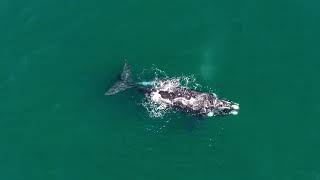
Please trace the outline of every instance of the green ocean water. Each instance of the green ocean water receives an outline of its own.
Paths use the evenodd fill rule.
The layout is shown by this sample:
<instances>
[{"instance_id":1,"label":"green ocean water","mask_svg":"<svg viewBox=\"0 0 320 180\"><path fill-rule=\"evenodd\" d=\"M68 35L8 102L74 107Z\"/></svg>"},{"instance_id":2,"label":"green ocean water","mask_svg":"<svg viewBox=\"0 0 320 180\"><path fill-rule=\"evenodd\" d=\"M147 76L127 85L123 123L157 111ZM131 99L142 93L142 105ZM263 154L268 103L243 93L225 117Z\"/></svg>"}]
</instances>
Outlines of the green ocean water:
<instances>
[{"instance_id":1,"label":"green ocean water","mask_svg":"<svg viewBox=\"0 0 320 180\"><path fill-rule=\"evenodd\" d=\"M73 179L82 180L114 180L135 179L139 180L182 179L218 180L231 179L254 180L258 179L301 180L320 180L320 83L320 2L313 0L255 1L251 0L241 1L230 0L224 1L148 1L144 0L110 1L75 1L1 0L0 5L0 180L7 180ZM190 75L194 74L198 82L213 89L218 95L239 103L241 108L238 116L206 118L194 129L190 130L189 125L193 118L180 114L172 114L160 119L149 118L145 109L140 105L143 95L131 90L112 96L103 96L104 92L113 84L122 67L125 58L130 63L135 75L154 65L163 70L170 76Z\"/></svg>"}]
</instances>

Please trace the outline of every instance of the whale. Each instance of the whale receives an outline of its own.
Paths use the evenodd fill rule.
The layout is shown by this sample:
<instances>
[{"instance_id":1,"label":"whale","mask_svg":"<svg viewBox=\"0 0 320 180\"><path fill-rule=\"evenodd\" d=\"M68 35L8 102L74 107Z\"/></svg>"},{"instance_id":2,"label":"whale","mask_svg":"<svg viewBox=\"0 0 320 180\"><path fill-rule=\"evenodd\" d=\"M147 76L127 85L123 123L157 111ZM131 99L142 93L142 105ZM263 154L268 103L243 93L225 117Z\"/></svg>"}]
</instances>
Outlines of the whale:
<instances>
[{"instance_id":1,"label":"whale","mask_svg":"<svg viewBox=\"0 0 320 180\"><path fill-rule=\"evenodd\" d=\"M214 116L233 115L237 115L240 109L239 104L223 98L219 98L215 93L199 91L182 85L179 81L179 78L170 78L156 79L149 81L134 82L132 78L132 73L129 64L125 61L119 80L114 83L105 93L105 95L110 96L126 90L130 88L134 88L139 90L145 94L146 98L153 103L158 105L164 108L171 108L188 113L189 114L199 116L206 116L210 117Z\"/></svg>"}]
</instances>

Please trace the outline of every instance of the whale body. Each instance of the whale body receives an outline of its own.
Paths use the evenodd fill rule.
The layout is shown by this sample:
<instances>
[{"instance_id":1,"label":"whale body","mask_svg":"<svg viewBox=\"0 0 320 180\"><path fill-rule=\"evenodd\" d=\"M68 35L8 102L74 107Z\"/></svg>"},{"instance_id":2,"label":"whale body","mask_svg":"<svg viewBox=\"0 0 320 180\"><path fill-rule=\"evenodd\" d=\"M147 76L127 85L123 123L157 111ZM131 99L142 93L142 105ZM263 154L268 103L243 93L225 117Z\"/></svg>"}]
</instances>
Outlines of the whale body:
<instances>
[{"instance_id":1,"label":"whale body","mask_svg":"<svg viewBox=\"0 0 320 180\"><path fill-rule=\"evenodd\" d=\"M153 81L133 82L131 72L129 65L125 62L120 78L104 95L113 95L117 93L125 90L129 88L136 88L142 90L145 94L148 99L155 104L161 105L164 108L172 108L192 114L192 115L209 116L209 117L219 115L234 115L238 114L239 104L231 101L219 98L216 94L212 93L204 92L197 91L181 85L178 78L174 78L158 79Z\"/></svg>"}]
</instances>

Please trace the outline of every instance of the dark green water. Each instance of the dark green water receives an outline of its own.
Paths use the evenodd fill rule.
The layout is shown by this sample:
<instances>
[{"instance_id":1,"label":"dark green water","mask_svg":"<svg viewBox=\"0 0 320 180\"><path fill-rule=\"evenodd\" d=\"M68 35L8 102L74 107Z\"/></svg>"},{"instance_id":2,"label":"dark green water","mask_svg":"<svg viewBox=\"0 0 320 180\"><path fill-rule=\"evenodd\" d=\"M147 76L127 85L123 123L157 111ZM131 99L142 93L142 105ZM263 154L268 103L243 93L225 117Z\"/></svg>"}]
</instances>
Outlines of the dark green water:
<instances>
[{"instance_id":1,"label":"dark green water","mask_svg":"<svg viewBox=\"0 0 320 180\"><path fill-rule=\"evenodd\" d=\"M320 72L320 3L314 0L278 1L208 1L70 1L16 1L2 0L0 4L0 180L75 179L79 180L156 179L241 179L320 180L320 117L320 86L319 82ZM131 90L111 97L103 96L104 92L115 80L126 57L137 75L154 64L169 75L194 74L200 83L213 89L219 95L240 103L241 110L239 116L206 119L193 131L187 128L190 118L182 115L171 115L162 120L149 118L144 108L138 105L142 96ZM169 117L171 121L159 133L155 133Z\"/></svg>"}]
</instances>

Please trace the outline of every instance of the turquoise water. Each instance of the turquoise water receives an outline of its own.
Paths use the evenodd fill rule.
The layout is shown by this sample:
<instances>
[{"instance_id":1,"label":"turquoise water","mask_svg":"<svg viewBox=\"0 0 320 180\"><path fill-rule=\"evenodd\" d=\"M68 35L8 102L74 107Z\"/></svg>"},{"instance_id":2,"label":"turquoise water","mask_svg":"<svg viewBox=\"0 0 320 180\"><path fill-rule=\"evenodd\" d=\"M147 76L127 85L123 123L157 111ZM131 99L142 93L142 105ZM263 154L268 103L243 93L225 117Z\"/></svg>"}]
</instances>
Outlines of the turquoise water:
<instances>
[{"instance_id":1,"label":"turquoise water","mask_svg":"<svg viewBox=\"0 0 320 180\"><path fill-rule=\"evenodd\" d=\"M320 111L319 82L320 3L316 1L223 1L38 1L4 1L0 2L0 173L0 179L20 180L53 179L185 179L289 179L320 179L320 150L319 115ZM198 82L213 89L218 95L239 103L241 108L239 115L235 116L208 118L190 130L193 118L182 114L170 114L162 119L152 119L140 104L144 96L133 90L109 97L102 94L113 84L122 67L125 58L130 63L136 77L145 69L154 65L172 76L189 75L194 74Z\"/></svg>"}]
</instances>

